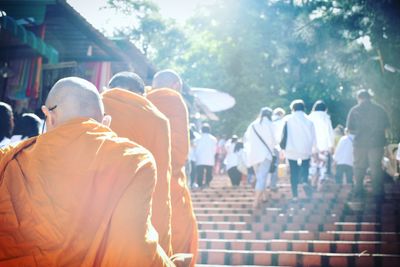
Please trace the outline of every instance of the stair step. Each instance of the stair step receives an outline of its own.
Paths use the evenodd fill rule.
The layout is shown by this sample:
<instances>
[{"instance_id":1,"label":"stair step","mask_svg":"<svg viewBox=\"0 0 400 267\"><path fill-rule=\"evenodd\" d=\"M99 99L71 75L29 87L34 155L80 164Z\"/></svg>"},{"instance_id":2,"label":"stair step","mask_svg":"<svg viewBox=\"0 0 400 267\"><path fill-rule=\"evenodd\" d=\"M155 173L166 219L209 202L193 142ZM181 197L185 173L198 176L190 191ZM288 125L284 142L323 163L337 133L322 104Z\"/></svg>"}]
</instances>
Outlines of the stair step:
<instances>
[{"instance_id":1,"label":"stair step","mask_svg":"<svg viewBox=\"0 0 400 267\"><path fill-rule=\"evenodd\" d=\"M237 250L215 249L199 249L198 254L198 263L204 263L216 265L252 265L295 266L301 265L306 266L374 266L377 261L381 261L384 266L394 266L392 265L385 265L389 263L397 263L400 259L400 255L386 254L352 253L327 253L309 252L287 251L259 251Z\"/></svg>"},{"instance_id":2,"label":"stair step","mask_svg":"<svg viewBox=\"0 0 400 267\"><path fill-rule=\"evenodd\" d=\"M332 241L310 240L287 240L281 239L259 240L253 240L239 239L235 240L223 239L199 239L199 249L221 249L244 250L255 251L253 250L286 251L313 252L328 253L363 253L361 252L374 253L379 252L385 254L400 254L400 242L368 241Z\"/></svg>"}]
</instances>

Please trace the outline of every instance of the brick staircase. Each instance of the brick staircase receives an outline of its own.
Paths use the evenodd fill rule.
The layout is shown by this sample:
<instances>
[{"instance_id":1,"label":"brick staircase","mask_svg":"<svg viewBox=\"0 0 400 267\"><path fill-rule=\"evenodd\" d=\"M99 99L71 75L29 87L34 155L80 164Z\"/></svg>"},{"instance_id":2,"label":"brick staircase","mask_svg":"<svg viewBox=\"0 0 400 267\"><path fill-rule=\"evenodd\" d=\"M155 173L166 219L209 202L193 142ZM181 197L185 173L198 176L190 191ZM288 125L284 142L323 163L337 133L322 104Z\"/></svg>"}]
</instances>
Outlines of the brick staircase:
<instances>
[{"instance_id":1,"label":"brick staircase","mask_svg":"<svg viewBox=\"0 0 400 267\"><path fill-rule=\"evenodd\" d=\"M386 201L379 204L368 198L363 202L353 202L350 197L351 187L344 185L329 185L324 192L314 193L313 198L308 199L301 193L297 202L291 200L290 186L287 180L282 181L278 193L270 192L266 203L257 212L252 212L251 207L254 191L248 186L232 188L227 176L216 176L209 188L192 192L192 197L199 228L199 245L198 266L230 266L234 265L249 266L400 266L400 186L393 184L385 185Z\"/></svg>"}]
</instances>

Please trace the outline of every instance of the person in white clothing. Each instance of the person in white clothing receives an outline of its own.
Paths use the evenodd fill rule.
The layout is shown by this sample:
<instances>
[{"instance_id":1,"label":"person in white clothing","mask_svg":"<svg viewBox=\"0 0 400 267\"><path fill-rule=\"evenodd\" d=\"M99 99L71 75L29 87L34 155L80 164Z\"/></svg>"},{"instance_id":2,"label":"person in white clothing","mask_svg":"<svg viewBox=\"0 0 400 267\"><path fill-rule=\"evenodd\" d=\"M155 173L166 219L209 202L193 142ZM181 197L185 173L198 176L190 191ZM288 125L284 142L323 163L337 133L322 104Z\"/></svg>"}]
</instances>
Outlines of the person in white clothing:
<instances>
[{"instance_id":1,"label":"person in white clothing","mask_svg":"<svg viewBox=\"0 0 400 267\"><path fill-rule=\"evenodd\" d=\"M314 150L316 156L312 158L310 172L314 179L313 180L315 184L321 184L327 177L331 172L331 154L333 150L334 144L334 133L330 117L327 112L327 107L323 100L319 100L315 102L315 103L311 112L308 117L314 124L316 135L316 142Z\"/></svg>"},{"instance_id":2,"label":"person in white clothing","mask_svg":"<svg viewBox=\"0 0 400 267\"><path fill-rule=\"evenodd\" d=\"M195 148L195 142L194 144L195 139L199 137L200 135L196 130L196 125L192 123L190 126L189 132L190 144L188 158L187 167L186 165L187 176L190 177L190 188L196 189L198 187L196 179L197 179L196 161Z\"/></svg>"},{"instance_id":3,"label":"person in white clothing","mask_svg":"<svg viewBox=\"0 0 400 267\"><path fill-rule=\"evenodd\" d=\"M399 143L396 155L396 160L399 161L400 164L400 143Z\"/></svg>"},{"instance_id":4,"label":"person in white clothing","mask_svg":"<svg viewBox=\"0 0 400 267\"><path fill-rule=\"evenodd\" d=\"M284 127L282 139L280 144L282 149L285 151L285 155L289 162L290 170L290 178L292 193L294 200L297 200L298 194L298 185L303 183L303 187L308 197L312 197L312 188L309 184L308 178L309 174L310 159L313 153L313 148L316 142L314 124L307 116L304 111L305 109L305 105L303 100L298 99L293 101L290 106L292 111L290 115L286 116L286 123Z\"/></svg>"},{"instance_id":5,"label":"person in white clothing","mask_svg":"<svg viewBox=\"0 0 400 267\"><path fill-rule=\"evenodd\" d=\"M227 172L232 184L232 186L236 187L240 185L241 180L242 176L242 173L239 165L242 163L243 159L243 142L239 141L236 142L231 145L232 149L232 153L228 162L227 167Z\"/></svg>"},{"instance_id":6,"label":"person in white clothing","mask_svg":"<svg viewBox=\"0 0 400 267\"><path fill-rule=\"evenodd\" d=\"M194 141L195 145L195 152L197 175L197 183L199 187L208 187L213 177L212 171L215 163L215 157L217 145L217 139L210 133L211 131L209 124L204 123L201 130L202 132L200 137ZM203 181L205 177L205 182Z\"/></svg>"},{"instance_id":7,"label":"person in white clothing","mask_svg":"<svg viewBox=\"0 0 400 267\"><path fill-rule=\"evenodd\" d=\"M13 132L14 126L14 121L13 112L11 107L8 103L0 102L0 148L7 146L12 142L10 138L11 138Z\"/></svg>"},{"instance_id":8,"label":"person in white clothing","mask_svg":"<svg viewBox=\"0 0 400 267\"><path fill-rule=\"evenodd\" d=\"M237 166L238 162L238 158L236 153L235 152L235 147L238 140L238 136L237 135L233 135L230 139L226 141L224 148L226 152L226 156L224 160L224 164L226 168L229 178L231 179L232 185L236 185L236 182L238 174Z\"/></svg>"},{"instance_id":9,"label":"person in white clothing","mask_svg":"<svg viewBox=\"0 0 400 267\"><path fill-rule=\"evenodd\" d=\"M283 108L279 107L273 110L272 120L273 124L275 139L278 142L282 139L283 127L284 129L285 122L284 117L286 113ZM275 168L273 172L269 173L270 181L269 186L273 192L277 191L278 170L280 154L280 148L278 143L273 150L276 159L275 164Z\"/></svg>"},{"instance_id":10,"label":"person in white clothing","mask_svg":"<svg viewBox=\"0 0 400 267\"><path fill-rule=\"evenodd\" d=\"M335 174L336 183L342 184L343 180L343 175L345 175L347 183L353 185L353 143L354 135L348 133L346 128L346 135L341 138L338 143L333 157L336 167L336 176Z\"/></svg>"},{"instance_id":11,"label":"person in white clothing","mask_svg":"<svg viewBox=\"0 0 400 267\"><path fill-rule=\"evenodd\" d=\"M253 209L256 209L261 204L264 191L265 191L267 175L268 175L273 157L273 149L278 143L275 138L274 131L271 119L272 115L272 109L265 107L261 109L259 117L249 125L246 131L244 140L245 140L244 146L245 156L247 162L247 166L253 167L256 176L255 197L253 204Z\"/></svg>"}]
</instances>

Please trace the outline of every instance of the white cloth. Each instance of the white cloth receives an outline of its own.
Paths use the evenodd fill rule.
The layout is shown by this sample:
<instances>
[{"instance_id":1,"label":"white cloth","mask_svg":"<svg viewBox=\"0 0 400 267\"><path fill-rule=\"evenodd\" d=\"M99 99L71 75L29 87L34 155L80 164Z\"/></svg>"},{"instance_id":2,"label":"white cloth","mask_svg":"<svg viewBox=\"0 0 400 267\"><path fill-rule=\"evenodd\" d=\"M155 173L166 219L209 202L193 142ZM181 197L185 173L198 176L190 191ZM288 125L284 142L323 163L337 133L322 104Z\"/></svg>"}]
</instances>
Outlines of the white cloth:
<instances>
[{"instance_id":1,"label":"white cloth","mask_svg":"<svg viewBox=\"0 0 400 267\"><path fill-rule=\"evenodd\" d=\"M228 140L225 144L225 149L227 153L225 158L224 163L226 167L226 170L228 170L233 167L238 165L238 158L235 152L234 153L234 148L236 143L232 143L231 140Z\"/></svg>"},{"instance_id":2,"label":"white cloth","mask_svg":"<svg viewBox=\"0 0 400 267\"><path fill-rule=\"evenodd\" d=\"M400 161L400 143L399 143L397 152L396 156L396 160Z\"/></svg>"},{"instance_id":3,"label":"white cloth","mask_svg":"<svg viewBox=\"0 0 400 267\"><path fill-rule=\"evenodd\" d=\"M308 117L314 124L315 131L316 135L316 147L315 147L319 152L324 151L328 151L332 149L334 144L334 134L330 117L325 111L314 111L310 113Z\"/></svg>"},{"instance_id":4,"label":"white cloth","mask_svg":"<svg viewBox=\"0 0 400 267\"><path fill-rule=\"evenodd\" d=\"M342 137L341 137L335 150L335 152L333 156L334 159L337 164L344 164L348 165L353 166L353 143L354 135L346 135Z\"/></svg>"},{"instance_id":5,"label":"white cloth","mask_svg":"<svg viewBox=\"0 0 400 267\"><path fill-rule=\"evenodd\" d=\"M194 141L195 145L195 153L196 163L197 165L201 165L214 166L215 162L215 157L217 146L217 139L212 135L208 133L202 133L200 137Z\"/></svg>"},{"instance_id":6,"label":"white cloth","mask_svg":"<svg viewBox=\"0 0 400 267\"><path fill-rule=\"evenodd\" d=\"M282 140L283 131L285 123L286 123L285 118L279 118L273 121L273 127L274 131L275 139L278 143ZM279 148L278 150L280 150Z\"/></svg>"},{"instance_id":7,"label":"white cloth","mask_svg":"<svg viewBox=\"0 0 400 267\"><path fill-rule=\"evenodd\" d=\"M286 116L285 120L287 124L287 139L285 151L286 158L292 160L298 160L300 159L305 160L310 158L312 154L312 150L316 142L315 131L313 122L309 119L303 111L296 111L291 114Z\"/></svg>"},{"instance_id":8,"label":"white cloth","mask_svg":"<svg viewBox=\"0 0 400 267\"><path fill-rule=\"evenodd\" d=\"M10 139L6 137L5 137L1 140L0 144L0 148L2 148L8 146L10 143L11 139Z\"/></svg>"},{"instance_id":9,"label":"white cloth","mask_svg":"<svg viewBox=\"0 0 400 267\"><path fill-rule=\"evenodd\" d=\"M246 131L244 141L244 148L246 161L246 165L249 167L253 166L262 162L266 159L272 160L272 155L274 147L276 146L278 142L275 138L273 124L268 118L263 118L260 124L260 119L258 118L249 125ZM269 151L259 138L253 128L254 124L255 129L264 141L268 146L271 151L270 153Z\"/></svg>"},{"instance_id":10,"label":"white cloth","mask_svg":"<svg viewBox=\"0 0 400 267\"><path fill-rule=\"evenodd\" d=\"M22 139L22 135L15 135L10 138L4 137L2 141L0 143L0 148L7 147L5 146L11 145L15 146L24 139ZM27 139L26 137L25 139Z\"/></svg>"}]
</instances>

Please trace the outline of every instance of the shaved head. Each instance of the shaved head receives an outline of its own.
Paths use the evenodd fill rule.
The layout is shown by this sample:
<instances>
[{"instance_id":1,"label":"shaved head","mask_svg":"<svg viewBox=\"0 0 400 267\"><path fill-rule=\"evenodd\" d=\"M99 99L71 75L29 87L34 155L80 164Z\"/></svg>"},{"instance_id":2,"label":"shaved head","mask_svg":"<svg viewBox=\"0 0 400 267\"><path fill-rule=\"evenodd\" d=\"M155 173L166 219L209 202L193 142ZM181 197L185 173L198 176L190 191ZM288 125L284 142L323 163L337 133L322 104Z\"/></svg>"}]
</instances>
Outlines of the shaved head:
<instances>
[{"instance_id":1,"label":"shaved head","mask_svg":"<svg viewBox=\"0 0 400 267\"><path fill-rule=\"evenodd\" d=\"M119 88L127 90L135 93L142 94L144 93L145 89L144 83L143 81L136 73L124 71L125 72L120 72L114 75L109 82L109 88Z\"/></svg>"},{"instance_id":2,"label":"shaved head","mask_svg":"<svg viewBox=\"0 0 400 267\"><path fill-rule=\"evenodd\" d=\"M100 122L102 121L104 112L104 107L99 94L95 86L90 82L78 77L67 77L69 78L64 78L55 83L50 91L46 101L46 107L42 107L47 117L45 110L49 113L54 113L55 122L53 124L56 126L69 120L80 117L87 117L92 118Z\"/></svg>"},{"instance_id":3,"label":"shaved head","mask_svg":"<svg viewBox=\"0 0 400 267\"><path fill-rule=\"evenodd\" d=\"M152 87L155 89L160 88L168 88L173 89L180 92L182 89L182 85L183 85L181 77L175 71L168 69L164 70L163 70L156 73L153 79Z\"/></svg>"}]
</instances>

